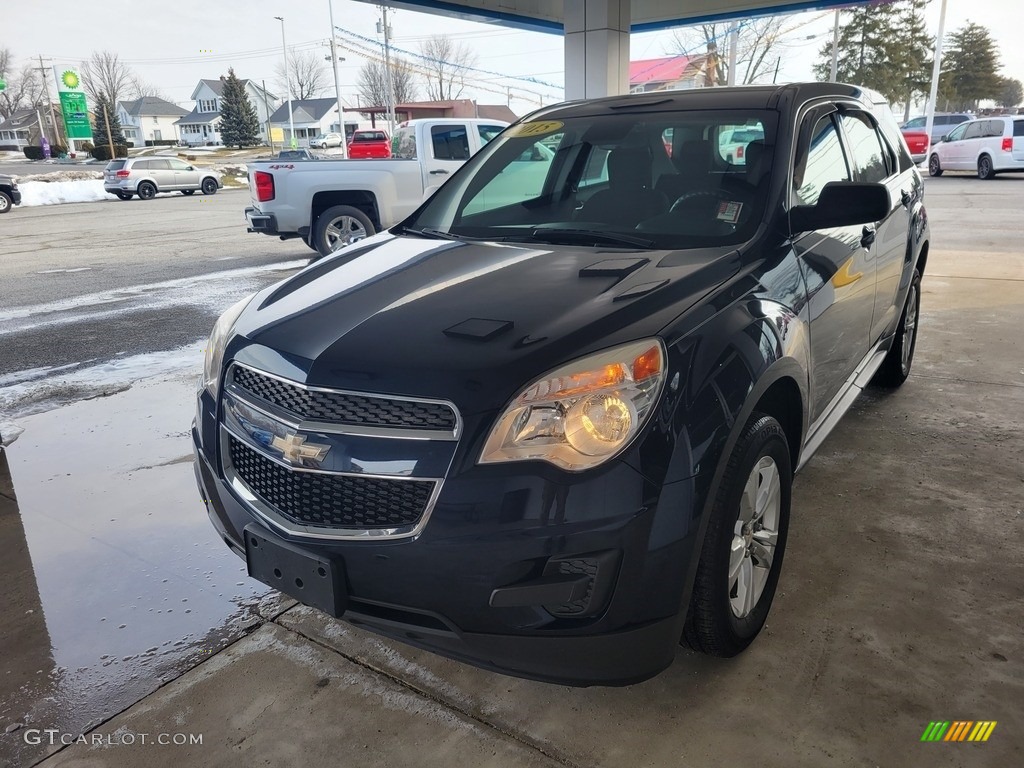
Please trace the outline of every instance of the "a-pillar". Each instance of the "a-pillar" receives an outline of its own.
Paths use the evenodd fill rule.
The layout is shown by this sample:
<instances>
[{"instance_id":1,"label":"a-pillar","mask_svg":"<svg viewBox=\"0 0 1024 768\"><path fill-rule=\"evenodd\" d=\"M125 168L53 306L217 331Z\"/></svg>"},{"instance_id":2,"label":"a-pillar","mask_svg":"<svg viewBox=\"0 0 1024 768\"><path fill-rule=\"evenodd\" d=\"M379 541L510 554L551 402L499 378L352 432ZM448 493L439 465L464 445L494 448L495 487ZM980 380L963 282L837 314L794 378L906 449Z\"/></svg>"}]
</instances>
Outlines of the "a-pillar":
<instances>
[{"instance_id":1,"label":"a-pillar","mask_svg":"<svg viewBox=\"0 0 1024 768\"><path fill-rule=\"evenodd\" d=\"M629 50L629 33L631 18L631 0L564 0L564 26L565 96L567 100L623 94L628 92Z\"/></svg>"}]
</instances>

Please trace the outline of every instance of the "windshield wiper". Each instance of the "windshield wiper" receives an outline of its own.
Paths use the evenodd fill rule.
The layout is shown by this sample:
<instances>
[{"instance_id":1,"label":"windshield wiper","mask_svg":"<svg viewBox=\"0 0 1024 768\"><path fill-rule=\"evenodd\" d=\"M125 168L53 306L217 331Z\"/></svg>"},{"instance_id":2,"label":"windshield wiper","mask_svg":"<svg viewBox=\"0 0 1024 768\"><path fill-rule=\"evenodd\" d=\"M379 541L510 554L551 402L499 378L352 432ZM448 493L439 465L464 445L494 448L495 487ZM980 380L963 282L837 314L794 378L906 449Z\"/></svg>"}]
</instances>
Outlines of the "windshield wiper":
<instances>
[{"instance_id":1,"label":"windshield wiper","mask_svg":"<svg viewBox=\"0 0 1024 768\"><path fill-rule=\"evenodd\" d=\"M530 233L530 239L555 244L612 244L625 245L648 249L653 247L655 241L627 234L579 229L557 229L535 228Z\"/></svg>"},{"instance_id":2,"label":"windshield wiper","mask_svg":"<svg viewBox=\"0 0 1024 768\"><path fill-rule=\"evenodd\" d=\"M402 229L402 234L410 234L432 239L461 240L464 239L448 232L433 228L425 227L421 229L415 229L406 227Z\"/></svg>"}]
</instances>

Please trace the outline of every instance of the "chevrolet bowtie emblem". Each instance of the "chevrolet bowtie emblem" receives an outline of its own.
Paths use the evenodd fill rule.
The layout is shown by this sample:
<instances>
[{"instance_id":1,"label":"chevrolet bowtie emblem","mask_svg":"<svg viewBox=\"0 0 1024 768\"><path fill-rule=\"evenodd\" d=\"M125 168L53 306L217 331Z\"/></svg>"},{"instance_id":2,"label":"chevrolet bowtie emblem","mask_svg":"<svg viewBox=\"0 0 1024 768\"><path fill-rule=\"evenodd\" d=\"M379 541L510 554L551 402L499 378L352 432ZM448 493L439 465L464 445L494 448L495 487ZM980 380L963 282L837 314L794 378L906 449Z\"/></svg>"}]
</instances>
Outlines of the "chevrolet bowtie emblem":
<instances>
[{"instance_id":1,"label":"chevrolet bowtie emblem","mask_svg":"<svg viewBox=\"0 0 1024 768\"><path fill-rule=\"evenodd\" d=\"M286 437L274 436L270 445L280 451L284 460L292 464L299 464L304 460L311 460L319 463L325 458L331 446L315 444L305 444L306 437L294 434Z\"/></svg>"}]
</instances>

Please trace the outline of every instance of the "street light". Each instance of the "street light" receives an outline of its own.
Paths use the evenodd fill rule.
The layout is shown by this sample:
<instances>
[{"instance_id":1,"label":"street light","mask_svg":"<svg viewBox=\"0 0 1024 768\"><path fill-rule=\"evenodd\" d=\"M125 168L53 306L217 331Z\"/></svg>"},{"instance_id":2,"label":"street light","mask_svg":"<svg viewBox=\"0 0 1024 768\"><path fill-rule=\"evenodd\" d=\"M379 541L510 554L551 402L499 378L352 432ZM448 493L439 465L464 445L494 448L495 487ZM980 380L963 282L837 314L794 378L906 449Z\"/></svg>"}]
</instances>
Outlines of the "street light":
<instances>
[{"instance_id":1,"label":"street light","mask_svg":"<svg viewBox=\"0 0 1024 768\"><path fill-rule=\"evenodd\" d=\"M297 143L295 135L292 104L292 96L290 88L290 76L285 35L285 31L284 18L280 16L273 17L281 22L282 41L284 60L286 91L288 103L289 124L290 132L290 145L293 149L297 147Z\"/></svg>"},{"instance_id":2,"label":"street light","mask_svg":"<svg viewBox=\"0 0 1024 768\"><path fill-rule=\"evenodd\" d=\"M341 97L339 81L338 66L339 59L336 49L336 36L333 15L333 3L328 0L331 28L331 35L330 42L332 66L334 77L339 124L339 132L341 135L341 154L342 158L347 158L348 154L347 145L347 135L344 120L344 110ZM345 61L342 57L341 61Z\"/></svg>"}]
</instances>

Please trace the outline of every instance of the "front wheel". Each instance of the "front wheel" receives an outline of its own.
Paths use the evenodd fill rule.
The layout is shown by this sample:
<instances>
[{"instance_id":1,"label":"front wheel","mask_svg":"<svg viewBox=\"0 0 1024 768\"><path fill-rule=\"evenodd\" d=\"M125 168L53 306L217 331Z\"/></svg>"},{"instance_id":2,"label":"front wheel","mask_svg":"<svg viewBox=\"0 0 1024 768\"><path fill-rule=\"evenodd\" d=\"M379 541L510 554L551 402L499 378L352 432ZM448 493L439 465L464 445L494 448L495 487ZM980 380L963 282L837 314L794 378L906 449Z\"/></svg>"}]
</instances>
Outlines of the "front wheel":
<instances>
[{"instance_id":1,"label":"front wheel","mask_svg":"<svg viewBox=\"0 0 1024 768\"><path fill-rule=\"evenodd\" d=\"M991 180L996 176L991 159L988 155L983 155L978 159L977 174L979 179L986 180Z\"/></svg>"},{"instance_id":2,"label":"front wheel","mask_svg":"<svg viewBox=\"0 0 1024 768\"><path fill-rule=\"evenodd\" d=\"M932 154L929 159L928 169L930 176L937 177L942 175L943 171L941 167L940 160L936 154Z\"/></svg>"},{"instance_id":3,"label":"front wheel","mask_svg":"<svg viewBox=\"0 0 1024 768\"><path fill-rule=\"evenodd\" d=\"M700 556L682 641L695 650L714 656L731 657L743 651L763 628L776 590L787 538L791 494L792 474L790 454L785 432L775 418L761 413L753 413L733 449L716 495Z\"/></svg>"},{"instance_id":4,"label":"front wheel","mask_svg":"<svg viewBox=\"0 0 1024 768\"><path fill-rule=\"evenodd\" d=\"M322 212L317 219L313 229L312 244L321 256L326 256L338 249L373 235L376 231L373 224L363 212L351 206L341 205L329 208Z\"/></svg>"},{"instance_id":5,"label":"front wheel","mask_svg":"<svg viewBox=\"0 0 1024 768\"><path fill-rule=\"evenodd\" d=\"M873 379L873 383L883 387L892 388L900 387L909 376L916 347L916 342L920 304L920 293L921 275L915 268L906 300L895 334L893 342L881 366Z\"/></svg>"},{"instance_id":6,"label":"front wheel","mask_svg":"<svg viewBox=\"0 0 1024 768\"><path fill-rule=\"evenodd\" d=\"M201 187L203 195L214 195L218 190L218 185L215 179L211 178L205 178L202 183Z\"/></svg>"}]
</instances>

